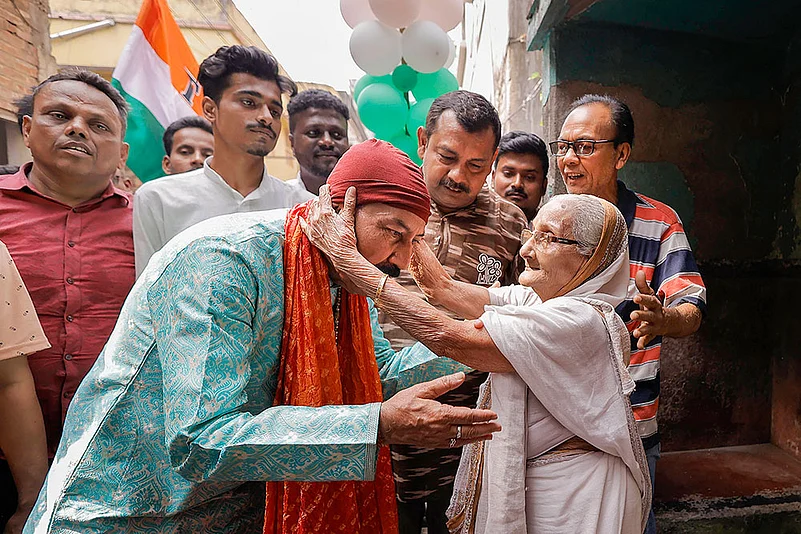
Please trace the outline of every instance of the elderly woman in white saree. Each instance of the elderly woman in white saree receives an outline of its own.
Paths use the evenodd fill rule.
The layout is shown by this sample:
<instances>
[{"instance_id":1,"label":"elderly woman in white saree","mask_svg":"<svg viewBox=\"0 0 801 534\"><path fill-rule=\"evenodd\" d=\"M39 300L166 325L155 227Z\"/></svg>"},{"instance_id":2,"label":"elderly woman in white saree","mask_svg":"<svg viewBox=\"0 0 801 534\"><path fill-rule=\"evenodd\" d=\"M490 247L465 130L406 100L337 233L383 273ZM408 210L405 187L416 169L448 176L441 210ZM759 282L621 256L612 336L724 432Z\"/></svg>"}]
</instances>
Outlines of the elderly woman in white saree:
<instances>
[{"instance_id":1,"label":"elderly woman in white saree","mask_svg":"<svg viewBox=\"0 0 801 534\"><path fill-rule=\"evenodd\" d=\"M644 452L636 430L628 397L635 386L627 371L629 340L627 330L613 310L627 295L629 276L626 225L621 213L609 202L587 195L559 195L540 210L520 254L528 264L518 286L488 289L450 280L425 243L415 246L414 275L428 299L471 321L455 321L423 300L412 297L357 254L352 229L352 198L348 197L339 217L335 215L324 193L305 230L315 244L327 254L340 273L349 273L343 285L370 297L402 327L436 353L491 373L480 400L498 414L503 430L490 441L464 448L449 514L452 533L499 533L642 534L652 496ZM455 427L451 446L460 446L461 427Z\"/></svg>"}]
</instances>

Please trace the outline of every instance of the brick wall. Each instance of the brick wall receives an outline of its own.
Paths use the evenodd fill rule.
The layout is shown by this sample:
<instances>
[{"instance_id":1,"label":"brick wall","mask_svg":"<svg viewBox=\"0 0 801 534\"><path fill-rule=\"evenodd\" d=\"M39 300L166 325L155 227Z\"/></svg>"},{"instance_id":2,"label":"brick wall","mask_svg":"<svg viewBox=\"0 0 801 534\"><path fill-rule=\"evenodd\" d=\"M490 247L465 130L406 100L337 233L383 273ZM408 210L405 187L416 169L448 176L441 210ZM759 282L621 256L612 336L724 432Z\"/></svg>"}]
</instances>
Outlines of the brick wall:
<instances>
[{"instance_id":1,"label":"brick wall","mask_svg":"<svg viewBox=\"0 0 801 534\"><path fill-rule=\"evenodd\" d=\"M27 92L40 81L56 71L55 62L50 53L48 10L48 0L0 0L0 118L15 121L15 109L12 102Z\"/></svg>"}]
</instances>

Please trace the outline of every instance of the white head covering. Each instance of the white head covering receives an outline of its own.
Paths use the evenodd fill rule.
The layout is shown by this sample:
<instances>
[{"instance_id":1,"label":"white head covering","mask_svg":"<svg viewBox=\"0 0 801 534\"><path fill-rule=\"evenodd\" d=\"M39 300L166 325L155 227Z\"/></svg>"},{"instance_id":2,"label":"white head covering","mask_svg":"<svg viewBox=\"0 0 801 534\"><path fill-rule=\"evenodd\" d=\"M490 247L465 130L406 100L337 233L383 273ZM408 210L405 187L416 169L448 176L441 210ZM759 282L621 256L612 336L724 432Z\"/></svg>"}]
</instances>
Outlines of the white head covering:
<instances>
[{"instance_id":1,"label":"white head covering","mask_svg":"<svg viewBox=\"0 0 801 534\"><path fill-rule=\"evenodd\" d=\"M618 209L611 203L603 199L589 195L565 195L565 201L575 200L582 204L588 201L600 203L604 214L604 222L600 240L591 256L571 281L567 283L557 296L587 297L605 302L616 308L627 296L630 274L628 247L628 236L625 219ZM567 291L563 290L573 287Z\"/></svg>"}]
</instances>

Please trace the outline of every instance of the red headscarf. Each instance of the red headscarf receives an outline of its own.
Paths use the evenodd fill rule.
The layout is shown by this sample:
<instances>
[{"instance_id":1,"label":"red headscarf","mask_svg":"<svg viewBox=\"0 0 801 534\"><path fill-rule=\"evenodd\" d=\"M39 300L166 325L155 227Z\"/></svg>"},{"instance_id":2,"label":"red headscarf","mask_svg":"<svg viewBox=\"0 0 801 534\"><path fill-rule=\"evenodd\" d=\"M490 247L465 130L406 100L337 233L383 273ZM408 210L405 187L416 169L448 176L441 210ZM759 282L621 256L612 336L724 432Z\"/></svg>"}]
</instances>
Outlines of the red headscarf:
<instances>
[{"instance_id":1,"label":"red headscarf","mask_svg":"<svg viewBox=\"0 0 801 534\"><path fill-rule=\"evenodd\" d=\"M407 155L387 142L376 139L372 139L352 147L343 155L327 180L333 203L343 204L348 187L355 186L357 190L357 205L373 203L382 203L408 211L427 222L430 212L430 198L420 168L411 161Z\"/></svg>"}]
</instances>

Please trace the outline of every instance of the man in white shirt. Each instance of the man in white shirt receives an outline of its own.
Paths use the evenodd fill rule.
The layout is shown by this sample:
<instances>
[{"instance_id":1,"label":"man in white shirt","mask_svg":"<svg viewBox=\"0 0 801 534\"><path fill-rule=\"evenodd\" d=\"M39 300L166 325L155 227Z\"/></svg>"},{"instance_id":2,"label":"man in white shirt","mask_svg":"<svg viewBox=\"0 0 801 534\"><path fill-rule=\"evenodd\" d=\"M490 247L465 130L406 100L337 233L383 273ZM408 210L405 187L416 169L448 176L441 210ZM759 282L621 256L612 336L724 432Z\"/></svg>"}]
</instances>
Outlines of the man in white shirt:
<instances>
[{"instance_id":1,"label":"man in white shirt","mask_svg":"<svg viewBox=\"0 0 801 534\"><path fill-rule=\"evenodd\" d=\"M274 57L257 48L235 45L221 48L201 63L198 79L204 90L203 113L212 125L214 133L214 154L204 162L203 168L149 182L139 189L134 201L134 240L137 276L143 271L151 256L159 250L173 237L185 229L201 221L220 215L291 207L313 197L310 193L292 188L284 182L268 174L263 158L275 148L281 128L282 94L296 95L297 89L293 81L278 73L278 64Z\"/></svg>"},{"instance_id":2,"label":"man in white shirt","mask_svg":"<svg viewBox=\"0 0 801 534\"><path fill-rule=\"evenodd\" d=\"M349 110L339 98L329 92L318 89L309 89L301 92L291 100L287 107L290 131L289 137L292 148L300 168L297 178L286 182L297 190L309 192L318 196L320 187L324 185L342 155L349 149L348 130Z\"/></svg>"}]
</instances>

